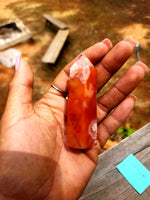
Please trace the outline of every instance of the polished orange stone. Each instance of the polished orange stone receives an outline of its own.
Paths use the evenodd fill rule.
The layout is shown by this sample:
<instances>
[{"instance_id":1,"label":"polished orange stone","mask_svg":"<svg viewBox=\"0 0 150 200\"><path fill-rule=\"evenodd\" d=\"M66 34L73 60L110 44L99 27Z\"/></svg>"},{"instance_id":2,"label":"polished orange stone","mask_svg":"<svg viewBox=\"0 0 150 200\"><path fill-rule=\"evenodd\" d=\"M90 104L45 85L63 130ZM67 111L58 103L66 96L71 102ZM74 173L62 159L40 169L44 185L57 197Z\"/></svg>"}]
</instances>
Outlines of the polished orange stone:
<instances>
[{"instance_id":1,"label":"polished orange stone","mask_svg":"<svg viewBox=\"0 0 150 200\"><path fill-rule=\"evenodd\" d=\"M89 148L96 144L97 140L97 115L96 110L97 102L96 104L97 84L97 76L96 69L88 59L85 55L82 54L78 59L72 66L70 70L69 91L68 101L67 116L67 123L66 138L65 136L66 141L66 145L69 147L81 149Z\"/></svg>"}]
</instances>

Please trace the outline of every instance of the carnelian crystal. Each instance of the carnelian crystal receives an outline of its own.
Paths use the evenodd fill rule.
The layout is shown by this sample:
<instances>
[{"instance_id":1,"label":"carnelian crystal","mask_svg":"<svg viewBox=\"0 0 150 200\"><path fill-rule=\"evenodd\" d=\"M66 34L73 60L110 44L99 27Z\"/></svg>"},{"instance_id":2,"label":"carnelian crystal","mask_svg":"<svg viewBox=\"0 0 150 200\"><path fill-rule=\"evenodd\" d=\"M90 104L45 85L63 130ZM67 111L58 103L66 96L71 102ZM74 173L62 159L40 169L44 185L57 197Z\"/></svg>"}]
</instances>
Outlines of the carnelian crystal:
<instances>
[{"instance_id":1,"label":"carnelian crystal","mask_svg":"<svg viewBox=\"0 0 150 200\"><path fill-rule=\"evenodd\" d=\"M73 65L70 70L70 77L68 89L69 93L68 99L67 118L67 123L66 138L65 136L67 146L72 148L83 149L89 148L96 144L97 140L97 115L96 108L97 104L96 102L97 86L96 88L97 82L97 76L96 69L88 59L83 53Z\"/></svg>"}]
</instances>

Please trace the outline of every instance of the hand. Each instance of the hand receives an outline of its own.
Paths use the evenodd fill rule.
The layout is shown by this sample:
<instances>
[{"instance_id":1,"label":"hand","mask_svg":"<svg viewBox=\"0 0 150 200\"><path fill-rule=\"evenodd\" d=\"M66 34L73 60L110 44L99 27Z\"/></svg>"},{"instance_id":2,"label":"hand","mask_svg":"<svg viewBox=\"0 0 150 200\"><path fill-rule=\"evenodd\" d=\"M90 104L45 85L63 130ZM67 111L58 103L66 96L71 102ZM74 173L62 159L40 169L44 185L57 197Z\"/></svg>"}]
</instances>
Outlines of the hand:
<instances>
[{"instance_id":1,"label":"hand","mask_svg":"<svg viewBox=\"0 0 150 200\"><path fill-rule=\"evenodd\" d=\"M135 100L134 96L129 95L143 78L147 67L141 61L135 64L121 77L113 87L97 100L98 136L98 141L97 145L90 149L84 150L80 150L70 149L65 146L63 140L63 135L65 132L65 124L67 100L57 91L51 87L39 101L32 105L32 98L33 76L30 66L24 59L21 59L19 66L11 83L6 107L1 121L0 148L0 199L3 200L61 200L75 200L79 197L89 180L96 166L99 152L109 138L127 118L133 107ZM108 39L98 43L84 51L84 53L96 67L98 75L97 80L98 91L105 85L112 76L124 63L131 55L135 45L131 38L127 38L112 48L111 42ZM67 85L69 77L69 69L73 62L72 60L58 75L54 81L54 84L63 91L67 92Z\"/></svg>"}]
</instances>

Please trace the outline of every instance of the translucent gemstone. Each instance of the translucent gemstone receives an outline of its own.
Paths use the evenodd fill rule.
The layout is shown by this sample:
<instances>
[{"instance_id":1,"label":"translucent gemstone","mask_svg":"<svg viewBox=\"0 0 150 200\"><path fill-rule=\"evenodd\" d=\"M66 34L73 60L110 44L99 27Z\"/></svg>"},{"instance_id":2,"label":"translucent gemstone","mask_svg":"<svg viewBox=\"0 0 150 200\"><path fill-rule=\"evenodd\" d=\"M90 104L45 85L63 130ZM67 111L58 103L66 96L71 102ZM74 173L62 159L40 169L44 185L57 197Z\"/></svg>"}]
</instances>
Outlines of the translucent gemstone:
<instances>
[{"instance_id":1,"label":"translucent gemstone","mask_svg":"<svg viewBox=\"0 0 150 200\"><path fill-rule=\"evenodd\" d=\"M97 74L96 69L89 60L83 53L78 59L72 66L70 69L69 92L68 101L67 116L67 120L66 141L66 145L69 147L81 149L89 148L96 144L97 140L97 121L96 106L97 106L96 102L97 86L96 88L97 82Z\"/></svg>"}]
</instances>

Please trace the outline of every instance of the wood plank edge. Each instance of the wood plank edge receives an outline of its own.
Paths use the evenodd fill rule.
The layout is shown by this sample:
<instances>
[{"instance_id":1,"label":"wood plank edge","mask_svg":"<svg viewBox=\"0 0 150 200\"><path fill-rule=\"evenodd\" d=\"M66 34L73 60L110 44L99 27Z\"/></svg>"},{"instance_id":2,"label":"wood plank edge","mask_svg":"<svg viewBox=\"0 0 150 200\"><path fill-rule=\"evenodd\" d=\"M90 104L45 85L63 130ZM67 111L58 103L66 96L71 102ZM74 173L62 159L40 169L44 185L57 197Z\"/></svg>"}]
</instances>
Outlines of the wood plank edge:
<instances>
[{"instance_id":1,"label":"wood plank edge","mask_svg":"<svg viewBox=\"0 0 150 200\"><path fill-rule=\"evenodd\" d=\"M43 14L43 16L46 20L47 21L52 24L56 26L58 28L62 30L66 29L70 29L69 28L65 23L54 17L49 14ZM59 21L57 22L63 25L61 26L56 25L58 24L51 22L53 21L50 21L46 15L50 16L50 17L55 19L53 20Z\"/></svg>"}]
</instances>

